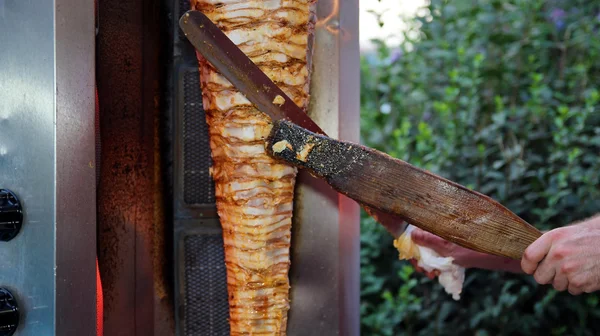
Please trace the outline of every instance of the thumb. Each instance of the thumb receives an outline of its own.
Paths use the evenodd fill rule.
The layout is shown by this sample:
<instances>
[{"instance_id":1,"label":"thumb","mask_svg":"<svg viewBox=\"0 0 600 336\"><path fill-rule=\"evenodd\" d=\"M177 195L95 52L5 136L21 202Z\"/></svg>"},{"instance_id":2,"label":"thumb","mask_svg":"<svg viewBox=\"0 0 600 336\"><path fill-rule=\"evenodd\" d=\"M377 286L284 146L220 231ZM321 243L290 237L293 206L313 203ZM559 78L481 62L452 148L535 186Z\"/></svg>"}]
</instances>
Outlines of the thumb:
<instances>
[{"instance_id":1,"label":"thumb","mask_svg":"<svg viewBox=\"0 0 600 336\"><path fill-rule=\"evenodd\" d=\"M538 265L544 258L548 253L552 245L555 233L552 231L544 234L525 249L521 263L521 267L525 273L529 274L533 274L536 270Z\"/></svg>"}]
</instances>

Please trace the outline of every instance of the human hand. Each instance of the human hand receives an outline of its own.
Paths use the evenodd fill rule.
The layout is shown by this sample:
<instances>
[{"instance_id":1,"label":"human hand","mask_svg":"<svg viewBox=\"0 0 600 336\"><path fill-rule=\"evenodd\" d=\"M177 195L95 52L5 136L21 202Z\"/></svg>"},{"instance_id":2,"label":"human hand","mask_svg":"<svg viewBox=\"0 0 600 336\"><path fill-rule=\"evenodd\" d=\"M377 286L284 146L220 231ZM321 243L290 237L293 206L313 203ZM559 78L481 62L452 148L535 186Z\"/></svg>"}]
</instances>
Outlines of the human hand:
<instances>
[{"instance_id":1,"label":"human hand","mask_svg":"<svg viewBox=\"0 0 600 336\"><path fill-rule=\"evenodd\" d=\"M418 265L418 261L415 259L411 259L409 260L413 267L417 272L425 274L429 279L433 279L441 274L439 270L434 270L429 272L424 269Z\"/></svg>"},{"instance_id":2,"label":"human hand","mask_svg":"<svg viewBox=\"0 0 600 336\"><path fill-rule=\"evenodd\" d=\"M600 216L580 224L563 227L545 233L525 250L521 265L524 272L533 275L536 281L541 284L552 284L555 289L559 291L567 290L573 295L578 295L584 293L590 293L600 289Z\"/></svg>"},{"instance_id":3,"label":"human hand","mask_svg":"<svg viewBox=\"0 0 600 336\"><path fill-rule=\"evenodd\" d=\"M474 259L480 258L480 253L462 247L426 231L417 228L416 227L412 233L412 238L415 243L422 246L427 247L433 250L443 257L451 257L454 259L454 263L462 267L469 268L474 267Z\"/></svg>"},{"instance_id":4,"label":"human hand","mask_svg":"<svg viewBox=\"0 0 600 336\"><path fill-rule=\"evenodd\" d=\"M459 300L465 277L465 268L458 265L454 262L453 258L441 256L432 249L415 242L414 238L415 226L409 225L401 236L394 240L394 245L397 249L399 253L399 259L404 260L409 260L417 272L421 272L431 279L437 278L440 284L448 294L450 294L454 300Z\"/></svg>"},{"instance_id":5,"label":"human hand","mask_svg":"<svg viewBox=\"0 0 600 336\"><path fill-rule=\"evenodd\" d=\"M491 270L506 271L516 273L521 273L520 262L509 258L505 258L478 252L473 250L467 249L421 229L415 228L412 234L412 238L415 243L422 246L430 248L443 257L452 257L456 265L466 268L477 268Z\"/></svg>"}]
</instances>

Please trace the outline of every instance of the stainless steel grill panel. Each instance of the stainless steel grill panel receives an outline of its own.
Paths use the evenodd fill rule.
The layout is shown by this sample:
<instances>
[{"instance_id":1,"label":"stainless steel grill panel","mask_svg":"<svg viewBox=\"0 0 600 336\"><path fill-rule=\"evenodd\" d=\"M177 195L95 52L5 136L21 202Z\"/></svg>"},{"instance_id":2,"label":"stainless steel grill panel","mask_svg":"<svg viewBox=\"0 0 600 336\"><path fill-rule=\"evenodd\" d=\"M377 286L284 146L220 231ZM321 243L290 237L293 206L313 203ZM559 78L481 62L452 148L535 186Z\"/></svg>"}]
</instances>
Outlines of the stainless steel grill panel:
<instances>
[{"instance_id":1,"label":"stainless steel grill panel","mask_svg":"<svg viewBox=\"0 0 600 336\"><path fill-rule=\"evenodd\" d=\"M95 279L96 225L94 153L94 5L92 1L56 0L52 1L0 1L0 188L10 189L19 199L23 208L23 224L18 234L10 242L0 242L0 287L8 289L14 296L20 311L20 321L15 336L51 336L94 335L96 331Z\"/></svg>"}]
</instances>

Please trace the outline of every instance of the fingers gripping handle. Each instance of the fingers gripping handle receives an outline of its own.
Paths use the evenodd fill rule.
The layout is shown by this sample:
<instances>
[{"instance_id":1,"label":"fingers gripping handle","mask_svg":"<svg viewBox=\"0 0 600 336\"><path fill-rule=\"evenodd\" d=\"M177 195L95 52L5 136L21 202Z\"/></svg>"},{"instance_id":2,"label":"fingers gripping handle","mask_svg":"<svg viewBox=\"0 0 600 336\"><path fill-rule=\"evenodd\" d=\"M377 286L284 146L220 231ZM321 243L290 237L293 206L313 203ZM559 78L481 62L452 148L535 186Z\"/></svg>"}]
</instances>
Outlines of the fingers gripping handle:
<instances>
[{"instance_id":1,"label":"fingers gripping handle","mask_svg":"<svg viewBox=\"0 0 600 336\"><path fill-rule=\"evenodd\" d=\"M301 168L308 169L312 174L324 179L337 191L369 207L398 215L414 225L464 247L486 253L520 259L525 248L542 235L539 231L498 203L490 198L383 153L370 148L318 135L287 121L280 120L275 122L267 143L267 152L272 156L286 161Z\"/></svg>"}]
</instances>

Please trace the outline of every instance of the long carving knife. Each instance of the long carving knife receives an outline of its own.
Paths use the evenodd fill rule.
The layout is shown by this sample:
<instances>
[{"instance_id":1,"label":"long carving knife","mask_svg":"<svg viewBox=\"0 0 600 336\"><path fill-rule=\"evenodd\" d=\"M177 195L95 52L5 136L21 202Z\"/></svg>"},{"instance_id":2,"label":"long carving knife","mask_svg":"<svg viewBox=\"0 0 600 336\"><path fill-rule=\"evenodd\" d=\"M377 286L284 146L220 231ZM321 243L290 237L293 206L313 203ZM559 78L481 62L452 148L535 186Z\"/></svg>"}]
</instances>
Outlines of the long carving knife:
<instances>
[{"instance_id":1,"label":"long carving knife","mask_svg":"<svg viewBox=\"0 0 600 336\"><path fill-rule=\"evenodd\" d=\"M212 21L199 11L189 11L180 18L180 26L188 39L200 54L206 59L260 110L272 118L273 128L266 142L267 152L273 157L310 171L313 175L324 179L336 190L362 204L371 215L397 236L405 227L403 219L416 226L457 244L477 251L516 259L520 259L526 247L541 236L541 232L491 198L378 151L361 145L330 138L231 41Z\"/></svg>"}]
</instances>

